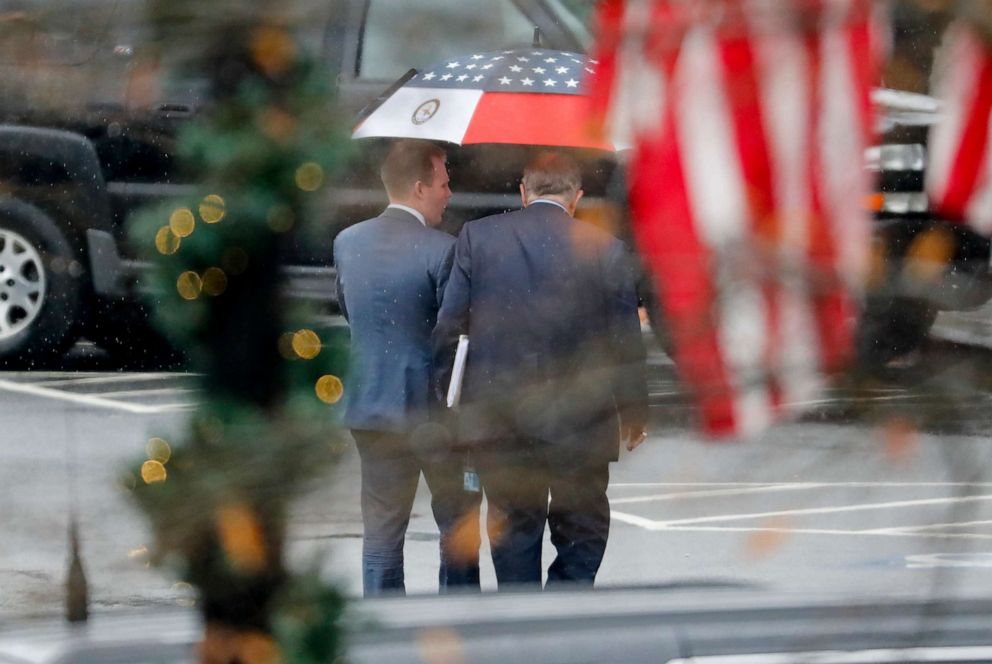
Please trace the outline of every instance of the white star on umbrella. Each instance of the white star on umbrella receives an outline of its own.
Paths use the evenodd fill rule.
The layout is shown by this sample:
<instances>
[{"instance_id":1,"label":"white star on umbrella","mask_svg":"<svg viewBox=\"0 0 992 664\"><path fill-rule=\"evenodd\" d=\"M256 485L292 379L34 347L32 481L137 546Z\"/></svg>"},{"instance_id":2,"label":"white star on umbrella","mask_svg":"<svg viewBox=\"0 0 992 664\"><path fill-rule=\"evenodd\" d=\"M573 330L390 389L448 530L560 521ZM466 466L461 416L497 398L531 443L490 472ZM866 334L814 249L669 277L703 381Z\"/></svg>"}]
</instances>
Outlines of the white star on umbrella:
<instances>
[{"instance_id":1,"label":"white star on umbrella","mask_svg":"<svg viewBox=\"0 0 992 664\"><path fill-rule=\"evenodd\" d=\"M544 79L543 84L547 87L552 87L556 85L556 80L548 78L550 79Z\"/></svg>"},{"instance_id":2,"label":"white star on umbrella","mask_svg":"<svg viewBox=\"0 0 992 664\"><path fill-rule=\"evenodd\" d=\"M500 55L501 56L495 56L490 59L492 61L496 61L504 59L504 56Z\"/></svg>"},{"instance_id":3,"label":"white star on umbrella","mask_svg":"<svg viewBox=\"0 0 992 664\"><path fill-rule=\"evenodd\" d=\"M529 58L521 56L516 58L518 59L517 60L521 62L529 62Z\"/></svg>"},{"instance_id":4,"label":"white star on umbrella","mask_svg":"<svg viewBox=\"0 0 992 664\"><path fill-rule=\"evenodd\" d=\"M471 59L476 60L483 59L484 56L480 54L476 54L471 56Z\"/></svg>"},{"instance_id":5,"label":"white star on umbrella","mask_svg":"<svg viewBox=\"0 0 992 664\"><path fill-rule=\"evenodd\" d=\"M544 60L547 63L553 63L557 62L557 59L555 58L550 57Z\"/></svg>"},{"instance_id":6,"label":"white star on umbrella","mask_svg":"<svg viewBox=\"0 0 992 664\"><path fill-rule=\"evenodd\" d=\"M509 67L510 71L517 72L523 71L521 67L517 65L513 65Z\"/></svg>"},{"instance_id":7,"label":"white star on umbrella","mask_svg":"<svg viewBox=\"0 0 992 664\"><path fill-rule=\"evenodd\" d=\"M505 76L499 79L498 79L501 85L508 85L511 83L511 79L509 79L509 78Z\"/></svg>"},{"instance_id":8,"label":"white star on umbrella","mask_svg":"<svg viewBox=\"0 0 992 664\"><path fill-rule=\"evenodd\" d=\"M543 74L547 71L544 68L540 67L536 67L532 69L533 72L539 74Z\"/></svg>"},{"instance_id":9,"label":"white star on umbrella","mask_svg":"<svg viewBox=\"0 0 992 664\"><path fill-rule=\"evenodd\" d=\"M484 79L486 77L483 75L477 75L472 78L473 82L478 82Z\"/></svg>"},{"instance_id":10,"label":"white star on umbrella","mask_svg":"<svg viewBox=\"0 0 992 664\"><path fill-rule=\"evenodd\" d=\"M432 72L429 73L422 76L423 80L431 80L435 78L436 74Z\"/></svg>"},{"instance_id":11,"label":"white star on umbrella","mask_svg":"<svg viewBox=\"0 0 992 664\"><path fill-rule=\"evenodd\" d=\"M534 82L533 80L528 78L523 78L525 79L521 79L521 83L526 86L532 86Z\"/></svg>"},{"instance_id":12,"label":"white star on umbrella","mask_svg":"<svg viewBox=\"0 0 992 664\"><path fill-rule=\"evenodd\" d=\"M447 68L451 69L452 68L456 68L460 67L460 63L456 62L450 62L447 64Z\"/></svg>"},{"instance_id":13,"label":"white star on umbrella","mask_svg":"<svg viewBox=\"0 0 992 664\"><path fill-rule=\"evenodd\" d=\"M449 73L445 73L447 74L442 75L439 80L443 81L447 81L453 77L453 75Z\"/></svg>"},{"instance_id":14,"label":"white star on umbrella","mask_svg":"<svg viewBox=\"0 0 992 664\"><path fill-rule=\"evenodd\" d=\"M470 64L465 66L466 69L469 70L475 69L478 66L474 64Z\"/></svg>"},{"instance_id":15,"label":"white star on umbrella","mask_svg":"<svg viewBox=\"0 0 992 664\"><path fill-rule=\"evenodd\" d=\"M490 63L482 66L481 69L486 70L491 69L494 65Z\"/></svg>"},{"instance_id":16,"label":"white star on umbrella","mask_svg":"<svg viewBox=\"0 0 992 664\"><path fill-rule=\"evenodd\" d=\"M569 68L568 67L560 66L555 69L556 73L560 74L564 74L568 72Z\"/></svg>"},{"instance_id":17,"label":"white star on umbrella","mask_svg":"<svg viewBox=\"0 0 992 664\"><path fill-rule=\"evenodd\" d=\"M468 75L464 74L462 74L455 79L460 82L466 80L468 77Z\"/></svg>"},{"instance_id":18,"label":"white star on umbrella","mask_svg":"<svg viewBox=\"0 0 992 664\"><path fill-rule=\"evenodd\" d=\"M579 82L575 79L571 79L565 82L568 88L575 88L577 87Z\"/></svg>"}]
</instances>

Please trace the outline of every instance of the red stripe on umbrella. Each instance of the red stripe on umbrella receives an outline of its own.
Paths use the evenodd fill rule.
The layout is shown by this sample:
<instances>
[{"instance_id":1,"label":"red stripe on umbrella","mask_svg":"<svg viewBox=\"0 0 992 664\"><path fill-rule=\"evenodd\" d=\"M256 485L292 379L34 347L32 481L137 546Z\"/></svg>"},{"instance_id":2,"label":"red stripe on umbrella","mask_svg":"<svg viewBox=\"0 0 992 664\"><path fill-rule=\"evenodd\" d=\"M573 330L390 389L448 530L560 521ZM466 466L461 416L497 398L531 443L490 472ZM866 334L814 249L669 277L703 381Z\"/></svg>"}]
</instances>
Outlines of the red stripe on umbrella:
<instances>
[{"instance_id":1,"label":"red stripe on umbrella","mask_svg":"<svg viewBox=\"0 0 992 664\"><path fill-rule=\"evenodd\" d=\"M613 146L596 135L589 124L590 101L588 97L577 95L521 93L486 93L480 99L461 144L493 143L512 144L566 146L607 150L614 150Z\"/></svg>"}]
</instances>

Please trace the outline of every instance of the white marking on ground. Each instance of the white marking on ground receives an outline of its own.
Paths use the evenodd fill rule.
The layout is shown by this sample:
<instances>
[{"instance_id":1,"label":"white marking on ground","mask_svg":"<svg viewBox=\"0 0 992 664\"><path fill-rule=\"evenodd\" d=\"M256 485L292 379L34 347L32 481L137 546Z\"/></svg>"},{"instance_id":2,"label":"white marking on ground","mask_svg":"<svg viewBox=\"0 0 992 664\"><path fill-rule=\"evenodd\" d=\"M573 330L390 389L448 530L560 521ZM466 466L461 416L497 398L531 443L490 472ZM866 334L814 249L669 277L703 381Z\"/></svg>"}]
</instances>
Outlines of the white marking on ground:
<instances>
[{"instance_id":1,"label":"white marking on ground","mask_svg":"<svg viewBox=\"0 0 992 664\"><path fill-rule=\"evenodd\" d=\"M985 646L949 646L945 647L893 648L852 651L817 651L736 655L698 656L686 659L681 658L669 660L668 664L794 664L799 661L814 664L888 664L893 662L940 663L948 663L989 661L992 656L992 648Z\"/></svg>"},{"instance_id":2,"label":"white marking on ground","mask_svg":"<svg viewBox=\"0 0 992 664\"><path fill-rule=\"evenodd\" d=\"M160 388L156 389L144 389L102 392L98 395L105 398L114 398L134 396L156 395L165 394L174 394L179 395L200 392L198 390L187 388Z\"/></svg>"},{"instance_id":3,"label":"white marking on ground","mask_svg":"<svg viewBox=\"0 0 992 664\"><path fill-rule=\"evenodd\" d=\"M844 482L656 482L634 483L611 483L609 488L662 487L762 487L781 486L808 486L814 488L841 488L850 487L854 488L916 487L992 487L992 482L919 482L897 481L884 482L872 481L848 481Z\"/></svg>"},{"instance_id":4,"label":"white marking on ground","mask_svg":"<svg viewBox=\"0 0 992 664\"><path fill-rule=\"evenodd\" d=\"M992 520L975 520L971 521L954 522L908 526L903 526L875 529L874 530L878 532L906 532L928 530L932 530L957 527L967 527L992 524Z\"/></svg>"},{"instance_id":5,"label":"white marking on ground","mask_svg":"<svg viewBox=\"0 0 992 664\"><path fill-rule=\"evenodd\" d=\"M958 504L973 502L992 501L992 493L975 496L949 497L895 501L837 506L807 508L750 513L715 515L655 522L658 528L665 528L678 525L684 525L776 517L783 516L799 516L821 514L830 514L912 507L927 505Z\"/></svg>"},{"instance_id":6,"label":"white marking on ground","mask_svg":"<svg viewBox=\"0 0 992 664\"><path fill-rule=\"evenodd\" d=\"M780 527L704 526L667 526L655 521L634 515L615 511L611 511L612 518L619 521L651 531L731 533L759 533L802 534L883 537L992 540L992 535L961 533L938 533L891 531L884 529L872 530L796 528Z\"/></svg>"},{"instance_id":7,"label":"white marking on ground","mask_svg":"<svg viewBox=\"0 0 992 664\"><path fill-rule=\"evenodd\" d=\"M969 554L953 553L933 553L929 554L917 554L905 556L905 567L910 568L925 568L929 569L938 568L987 568L992 567L992 554L986 553L973 553Z\"/></svg>"},{"instance_id":8,"label":"white marking on ground","mask_svg":"<svg viewBox=\"0 0 992 664\"><path fill-rule=\"evenodd\" d=\"M796 484L781 484L735 488L689 491L612 499L610 504L627 504L710 497L730 496L757 493L763 493L784 491L805 490L819 488L824 485L812 483L800 483Z\"/></svg>"},{"instance_id":9,"label":"white marking on ground","mask_svg":"<svg viewBox=\"0 0 992 664\"><path fill-rule=\"evenodd\" d=\"M33 384L47 387L60 386L98 384L133 381L153 381L180 378L186 374L168 373L123 373L110 375L91 375L33 382Z\"/></svg>"},{"instance_id":10,"label":"white marking on ground","mask_svg":"<svg viewBox=\"0 0 992 664\"><path fill-rule=\"evenodd\" d=\"M44 398L52 399L96 407L117 410L137 414L154 414L193 407L189 404L170 404L151 406L111 400L99 396L67 392L37 385L14 382L0 379L0 390Z\"/></svg>"}]
</instances>

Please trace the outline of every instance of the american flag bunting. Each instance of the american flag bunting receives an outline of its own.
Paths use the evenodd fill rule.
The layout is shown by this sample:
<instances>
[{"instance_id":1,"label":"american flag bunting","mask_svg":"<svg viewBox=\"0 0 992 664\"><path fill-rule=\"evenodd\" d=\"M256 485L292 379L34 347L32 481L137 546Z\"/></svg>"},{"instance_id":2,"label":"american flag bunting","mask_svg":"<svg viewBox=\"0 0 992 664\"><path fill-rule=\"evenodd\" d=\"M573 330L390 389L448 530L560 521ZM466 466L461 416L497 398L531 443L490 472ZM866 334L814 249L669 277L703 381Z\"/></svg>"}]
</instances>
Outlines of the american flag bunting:
<instances>
[{"instance_id":1,"label":"american flag bunting","mask_svg":"<svg viewBox=\"0 0 992 664\"><path fill-rule=\"evenodd\" d=\"M840 368L852 350L856 300L868 264L869 220L861 202L870 185L862 162L872 129L870 98L878 46L876 17L868 0L739 0L684 2L673 0L611 0L600 6L600 75L592 82L593 102L609 129L626 134L634 143L629 176L631 211L640 251L654 277L671 330L676 364L699 404L704 432L717 437L755 435L784 414L799 412L818 395L828 374Z\"/></svg>"}]
</instances>

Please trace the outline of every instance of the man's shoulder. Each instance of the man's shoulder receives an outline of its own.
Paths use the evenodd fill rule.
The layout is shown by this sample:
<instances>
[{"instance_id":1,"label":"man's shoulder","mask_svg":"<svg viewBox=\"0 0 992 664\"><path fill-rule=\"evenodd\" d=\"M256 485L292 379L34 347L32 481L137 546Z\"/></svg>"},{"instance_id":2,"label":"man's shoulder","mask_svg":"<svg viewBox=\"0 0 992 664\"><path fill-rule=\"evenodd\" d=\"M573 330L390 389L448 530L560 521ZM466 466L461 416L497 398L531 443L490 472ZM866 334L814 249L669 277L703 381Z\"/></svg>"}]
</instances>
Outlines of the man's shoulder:
<instances>
[{"instance_id":1,"label":"man's shoulder","mask_svg":"<svg viewBox=\"0 0 992 664\"><path fill-rule=\"evenodd\" d=\"M436 247L444 249L450 248L456 241L455 237L448 233L431 227L425 227L423 235L425 241Z\"/></svg>"},{"instance_id":2,"label":"man's shoulder","mask_svg":"<svg viewBox=\"0 0 992 664\"><path fill-rule=\"evenodd\" d=\"M335 242L347 242L360 237L372 231L381 217L376 216L351 225L342 230L336 235Z\"/></svg>"},{"instance_id":3,"label":"man's shoulder","mask_svg":"<svg viewBox=\"0 0 992 664\"><path fill-rule=\"evenodd\" d=\"M576 236L588 246L595 246L600 248L605 251L626 251L626 245L611 232L591 222L580 218L573 221L575 225L573 231Z\"/></svg>"},{"instance_id":4,"label":"man's shoulder","mask_svg":"<svg viewBox=\"0 0 992 664\"><path fill-rule=\"evenodd\" d=\"M525 208L500 213L496 213L467 222L462 229L467 229L471 232L477 232L490 230L502 224L512 223L514 219L524 216Z\"/></svg>"}]
</instances>

